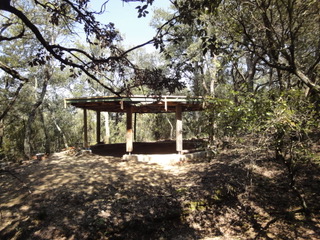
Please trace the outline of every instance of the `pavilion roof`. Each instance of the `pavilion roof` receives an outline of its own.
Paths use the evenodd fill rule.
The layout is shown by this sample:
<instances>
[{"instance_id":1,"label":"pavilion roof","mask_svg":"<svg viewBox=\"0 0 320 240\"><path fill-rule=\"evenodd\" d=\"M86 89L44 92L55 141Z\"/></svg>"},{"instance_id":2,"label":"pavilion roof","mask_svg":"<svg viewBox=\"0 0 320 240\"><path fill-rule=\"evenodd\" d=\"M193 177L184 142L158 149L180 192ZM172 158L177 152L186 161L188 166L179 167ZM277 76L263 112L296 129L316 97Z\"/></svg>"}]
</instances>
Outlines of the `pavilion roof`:
<instances>
[{"instance_id":1,"label":"pavilion roof","mask_svg":"<svg viewBox=\"0 0 320 240\"><path fill-rule=\"evenodd\" d=\"M75 107L89 110L111 112L126 112L126 107L131 105L133 113L157 113L176 112L176 106L180 105L183 111L199 111L203 110L203 98L199 97L173 96L146 96L136 95L134 96L124 97L120 97L116 96L112 97L109 96L95 97L71 98L65 99L65 103L71 105Z\"/></svg>"}]
</instances>

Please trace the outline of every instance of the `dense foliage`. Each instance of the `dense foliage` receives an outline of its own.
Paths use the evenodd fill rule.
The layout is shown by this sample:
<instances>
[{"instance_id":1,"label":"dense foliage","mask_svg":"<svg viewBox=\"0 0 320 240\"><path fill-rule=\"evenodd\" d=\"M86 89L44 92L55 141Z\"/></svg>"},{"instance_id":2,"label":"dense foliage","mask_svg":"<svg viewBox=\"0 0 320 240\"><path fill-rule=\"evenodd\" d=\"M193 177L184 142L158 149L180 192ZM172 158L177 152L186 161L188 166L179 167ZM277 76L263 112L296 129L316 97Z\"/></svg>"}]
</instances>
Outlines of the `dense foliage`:
<instances>
[{"instance_id":1,"label":"dense foliage","mask_svg":"<svg viewBox=\"0 0 320 240\"><path fill-rule=\"evenodd\" d=\"M171 66L180 68L183 72L187 73L194 90L207 97L207 117L203 121L203 125L207 125L207 133L213 143L223 146L232 137L238 141L244 141L249 138L256 139L255 143L256 149L264 149L274 151L270 157L283 164L287 171L290 186L297 196L305 213L308 214L308 207L301 193L301 189L296 188L295 179L300 168L309 164L319 164L319 158L315 153L313 148L319 141L319 65L320 59L319 42L319 1L261 1L257 0L247 1L236 1L225 1L208 6L206 1L197 1L193 4L182 1L177 1L176 7L179 13L191 6L193 10L190 15L180 15L174 19L175 24L166 28L167 34L166 42L167 46L163 48L164 53ZM159 13L159 18L172 19L176 13Z\"/></svg>"}]
</instances>

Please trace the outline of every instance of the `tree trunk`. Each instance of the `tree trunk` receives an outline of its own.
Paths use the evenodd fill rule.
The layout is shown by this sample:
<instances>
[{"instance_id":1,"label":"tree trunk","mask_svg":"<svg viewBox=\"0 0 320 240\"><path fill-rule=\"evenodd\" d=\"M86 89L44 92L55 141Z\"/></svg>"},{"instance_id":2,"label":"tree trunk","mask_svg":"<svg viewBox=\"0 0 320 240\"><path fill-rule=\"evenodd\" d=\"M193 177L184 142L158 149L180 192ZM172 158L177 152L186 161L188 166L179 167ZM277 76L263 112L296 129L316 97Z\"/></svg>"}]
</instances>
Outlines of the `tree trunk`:
<instances>
[{"instance_id":1,"label":"tree trunk","mask_svg":"<svg viewBox=\"0 0 320 240\"><path fill-rule=\"evenodd\" d=\"M0 159L3 153L1 151L3 143L4 131L4 125L3 120L0 120Z\"/></svg>"},{"instance_id":2,"label":"tree trunk","mask_svg":"<svg viewBox=\"0 0 320 240\"><path fill-rule=\"evenodd\" d=\"M254 80L256 72L256 66L258 62L259 58L257 56L253 56L253 53L248 53L246 57L247 71L246 75L247 85L247 91L252 93L254 90Z\"/></svg>"},{"instance_id":3,"label":"tree trunk","mask_svg":"<svg viewBox=\"0 0 320 240\"><path fill-rule=\"evenodd\" d=\"M64 133L58 124L54 116L54 123L58 131L61 135L63 140L64 147L67 149L68 147L67 139Z\"/></svg>"},{"instance_id":4,"label":"tree trunk","mask_svg":"<svg viewBox=\"0 0 320 240\"><path fill-rule=\"evenodd\" d=\"M27 81L21 82L19 86L14 94L13 98L11 99L7 105L7 106L4 111L0 114L0 121L4 119L13 106L18 97L21 90L25 83L27 83Z\"/></svg>"},{"instance_id":5,"label":"tree trunk","mask_svg":"<svg viewBox=\"0 0 320 240\"><path fill-rule=\"evenodd\" d=\"M168 122L170 126L170 139L173 139L173 129L174 131L173 125L167 116L167 114L165 117Z\"/></svg>"},{"instance_id":6,"label":"tree trunk","mask_svg":"<svg viewBox=\"0 0 320 240\"><path fill-rule=\"evenodd\" d=\"M50 75L48 68L44 69L44 79L41 93L36 102L32 107L32 108L28 117L28 118L25 131L24 146L24 154L27 159L30 159L32 154L31 143L32 123L34 122L36 115L37 110L43 102L46 92L48 83L51 77L51 73Z\"/></svg>"},{"instance_id":7,"label":"tree trunk","mask_svg":"<svg viewBox=\"0 0 320 240\"><path fill-rule=\"evenodd\" d=\"M44 131L45 137L45 151L48 155L51 151L50 145L50 140L48 130L46 126L45 121L43 110L42 108L41 110L41 114L40 115L42 124L43 122L43 126L42 126Z\"/></svg>"},{"instance_id":8,"label":"tree trunk","mask_svg":"<svg viewBox=\"0 0 320 240\"><path fill-rule=\"evenodd\" d=\"M216 81L218 70L218 66L220 66L220 63L216 55L212 59L212 66L213 66L209 72L210 86L208 94L211 97L215 98L216 92L215 94L216 88ZM209 131L208 135L210 144L214 144L216 141L216 135L217 123L215 118L213 117L217 114L215 114L215 109L212 109L212 113L210 115L209 120Z\"/></svg>"},{"instance_id":9,"label":"tree trunk","mask_svg":"<svg viewBox=\"0 0 320 240\"><path fill-rule=\"evenodd\" d=\"M294 73L305 85L315 92L319 94L320 92L320 86L312 82L308 76L304 74L301 70L297 69L296 69Z\"/></svg>"},{"instance_id":10,"label":"tree trunk","mask_svg":"<svg viewBox=\"0 0 320 240\"><path fill-rule=\"evenodd\" d=\"M109 144L110 142L110 133L109 118L109 113L107 112L103 112L104 119L105 129L105 134L103 140L104 138L104 143Z\"/></svg>"}]
</instances>

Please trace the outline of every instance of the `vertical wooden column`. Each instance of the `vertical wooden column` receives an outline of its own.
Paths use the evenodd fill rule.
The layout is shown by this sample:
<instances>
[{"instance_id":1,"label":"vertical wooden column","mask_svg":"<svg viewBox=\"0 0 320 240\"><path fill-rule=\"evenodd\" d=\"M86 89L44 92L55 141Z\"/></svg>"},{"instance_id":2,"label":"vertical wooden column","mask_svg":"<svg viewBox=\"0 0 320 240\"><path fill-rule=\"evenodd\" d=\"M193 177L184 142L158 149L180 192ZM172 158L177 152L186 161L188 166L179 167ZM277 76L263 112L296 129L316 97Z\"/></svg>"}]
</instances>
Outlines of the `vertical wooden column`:
<instances>
[{"instance_id":1,"label":"vertical wooden column","mask_svg":"<svg viewBox=\"0 0 320 240\"><path fill-rule=\"evenodd\" d=\"M101 113L100 111L96 111L96 140L97 144L101 143Z\"/></svg>"},{"instance_id":2,"label":"vertical wooden column","mask_svg":"<svg viewBox=\"0 0 320 240\"><path fill-rule=\"evenodd\" d=\"M136 143L137 139L137 129L136 131L137 125L137 113L134 113L134 129L133 127L134 140Z\"/></svg>"},{"instance_id":3,"label":"vertical wooden column","mask_svg":"<svg viewBox=\"0 0 320 240\"><path fill-rule=\"evenodd\" d=\"M89 147L88 140L88 132L87 117L87 110L85 109L83 109L84 113L83 111L84 115L83 113L84 119L84 140L83 147L86 149L90 148Z\"/></svg>"},{"instance_id":4,"label":"vertical wooden column","mask_svg":"<svg viewBox=\"0 0 320 240\"><path fill-rule=\"evenodd\" d=\"M183 137L182 133L183 129L182 124L182 109L181 105L177 105L176 108L176 151L180 154L182 153L183 147Z\"/></svg>"},{"instance_id":5,"label":"vertical wooden column","mask_svg":"<svg viewBox=\"0 0 320 240\"><path fill-rule=\"evenodd\" d=\"M133 150L133 137L132 120L132 109L131 105L127 105L129 106L126 106L126 125L127 129L126 136L126 152L130 154Z\"/></svg>"}]
</instances>

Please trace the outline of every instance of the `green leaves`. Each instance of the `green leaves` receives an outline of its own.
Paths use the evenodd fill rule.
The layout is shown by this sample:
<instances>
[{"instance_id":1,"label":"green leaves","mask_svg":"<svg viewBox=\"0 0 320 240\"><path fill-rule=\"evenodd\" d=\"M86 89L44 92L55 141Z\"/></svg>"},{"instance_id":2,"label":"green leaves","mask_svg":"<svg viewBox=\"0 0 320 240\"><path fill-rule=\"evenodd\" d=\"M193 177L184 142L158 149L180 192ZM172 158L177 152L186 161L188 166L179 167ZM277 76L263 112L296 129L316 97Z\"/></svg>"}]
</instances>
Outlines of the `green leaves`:
<instances>
[{"instance_id":1,"label":"green leaves","mask_svg":"<svg viewBox=\"0 0 320 240\"><path fill-rule=\"evenodd\" d=\"M145 5L141 6L137 6L136 9L138 9L138 18L145 17L146 17L146 16L149 12L146 10L148 6L149 5Z\"/></svg>"},{"instance_id":2,"label":"green leaves","mask_svg":"<svg viewBox=\"0 0 320 240\"><path fill-rule=\"evenodd\" d=\"M231 92L233 99L221 98L214 98L208 100L208 105L211 107L207 110L207 114L216 121L217 125L217 129L219 129L219 135L224 136L239 136L241 135L259 131L265 127L264 125L270 115L271 107L271 102L266 96L262 95L243 95L238 92Z\"/></svg>"}]
</instances>

